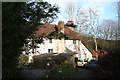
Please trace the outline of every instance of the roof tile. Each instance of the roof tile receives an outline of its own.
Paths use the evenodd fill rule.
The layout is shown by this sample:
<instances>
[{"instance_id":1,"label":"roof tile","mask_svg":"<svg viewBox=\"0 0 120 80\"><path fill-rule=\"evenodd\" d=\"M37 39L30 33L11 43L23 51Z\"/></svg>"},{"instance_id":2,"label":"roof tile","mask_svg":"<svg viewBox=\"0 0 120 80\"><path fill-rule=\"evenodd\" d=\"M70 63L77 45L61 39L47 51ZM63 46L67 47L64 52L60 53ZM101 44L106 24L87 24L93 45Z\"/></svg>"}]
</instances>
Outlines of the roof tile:
<instances>
[{"instance_id":1,"label":"roof tile","mask_svg":"<svg viewBox=\"0 0 120 80\"><path fill-rule=\"evenodd\" d=\"M39 25L37 28L40 30L36 31L35 32L37 36L39 35L43 35L44 32L45 36L46 36L50 35L48 34L56 30L55 27L56 25L58 28L58 25L48 24L42 24L44 25ZM64 26L64 33L68 35L66 36L70 37L67 39L72 39L73 40L74 39L79 40L80 39L80 35L76 32L71 30L71 28L70 30L68 26Z\"/></svg>"}]
</instances>

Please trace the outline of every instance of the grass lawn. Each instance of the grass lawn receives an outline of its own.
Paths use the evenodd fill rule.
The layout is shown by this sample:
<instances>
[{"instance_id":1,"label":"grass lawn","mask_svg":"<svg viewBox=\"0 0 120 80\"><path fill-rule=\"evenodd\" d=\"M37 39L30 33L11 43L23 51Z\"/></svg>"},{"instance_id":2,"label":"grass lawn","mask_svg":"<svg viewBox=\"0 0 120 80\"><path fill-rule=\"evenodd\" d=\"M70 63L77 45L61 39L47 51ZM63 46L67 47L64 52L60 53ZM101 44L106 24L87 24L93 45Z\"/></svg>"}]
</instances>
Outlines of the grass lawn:
<instances>
[{"instance_id":1,"label":"grass lawn","mask_svg":"<svg viewBox=\"0 0 120 80\"><path fill-rule=\"evenodd\" d=\"M58 66L54 66L51 70L48 75L48 78L75 78L78 74L78 73L75 68L74 68L71 66L60 66L56 65Z\"/></svg>"}]
</instances>

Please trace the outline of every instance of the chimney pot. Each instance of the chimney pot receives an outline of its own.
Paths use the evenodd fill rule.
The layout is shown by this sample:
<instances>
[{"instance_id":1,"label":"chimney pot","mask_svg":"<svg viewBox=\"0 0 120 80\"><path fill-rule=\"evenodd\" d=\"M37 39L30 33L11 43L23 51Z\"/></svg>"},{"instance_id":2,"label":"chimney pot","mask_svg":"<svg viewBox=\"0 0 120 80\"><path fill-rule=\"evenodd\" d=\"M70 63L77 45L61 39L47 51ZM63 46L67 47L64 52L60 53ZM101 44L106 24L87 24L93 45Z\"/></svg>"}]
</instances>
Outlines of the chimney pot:
<instances>
[{"instance_id":1,"label":"chimney pot","mask_svg":"<svg viewBox=\"0 0 120 80\"><path fill-rule=\"evenodd\" d=\"M69 25L73 25L73 21L69 21L65 24Z\"/></svg>"}]
</instances>

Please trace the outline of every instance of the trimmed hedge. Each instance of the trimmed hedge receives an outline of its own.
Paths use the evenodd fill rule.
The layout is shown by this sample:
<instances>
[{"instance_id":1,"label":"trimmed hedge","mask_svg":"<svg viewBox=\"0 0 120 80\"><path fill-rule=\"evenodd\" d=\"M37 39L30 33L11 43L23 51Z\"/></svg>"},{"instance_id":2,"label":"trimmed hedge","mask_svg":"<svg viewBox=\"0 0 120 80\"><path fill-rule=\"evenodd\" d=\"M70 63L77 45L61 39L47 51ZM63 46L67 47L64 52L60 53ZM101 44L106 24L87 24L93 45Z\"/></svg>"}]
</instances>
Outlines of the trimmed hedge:
<instances>
[{"instance_id":1,"label":"trimmed hedge","mask_svg":"<svg viewBox=\"0 0 120 80\"><path fill-rule=\"evenodd\" d=\"M46 68L46 65L49 61L50 65L50 66L59 65L65 61L66 60L70 58L68 57L70 57L74 54L64 53L57 55L56 55L49 53L50 54L46 54L48 53L36 56L33 57L34 62L33 65L34 63L33 67L38 68Z\"/></svg>"}]
</instances>

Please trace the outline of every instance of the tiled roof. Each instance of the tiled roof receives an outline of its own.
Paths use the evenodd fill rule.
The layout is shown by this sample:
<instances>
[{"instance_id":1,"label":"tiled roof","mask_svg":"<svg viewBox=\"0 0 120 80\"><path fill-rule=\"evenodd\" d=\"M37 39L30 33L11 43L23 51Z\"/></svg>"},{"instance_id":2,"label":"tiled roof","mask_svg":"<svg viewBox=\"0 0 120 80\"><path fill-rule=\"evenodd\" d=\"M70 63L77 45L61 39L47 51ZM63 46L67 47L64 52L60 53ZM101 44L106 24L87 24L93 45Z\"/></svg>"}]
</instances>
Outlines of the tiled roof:
<instances>
[{"instance_id":1,"label":"tiled roof","mask_svg":"<svg viewBox=\"0 0 120 80\"><path fill-rule=\"evenodd\" d=\"M38 35L44 35L45 37L49 35L51 32L56 31L55 27L58 27L58 25L48 24L42 24L44 25L40 25L36 28L38 28L38 31L35 32L37 36ZM80 35L76 32L71 30L71 28L70 30L68 26L64 26L64 34L68 35L66 36L70 38L67 38L72 40L75 39L77 40L80 39Z\"/></svg>"},{"instance_id":2,"label":"tiled roof","mask_svg":"<svg viewBox=\"0 0 120 80\"><path fill-rule=\"evenodd\" d=\"M85 45L83 41L80 42L83 44L92 54L92 51L86 46L88 45Z\"/></svg>"}]
</instances>

